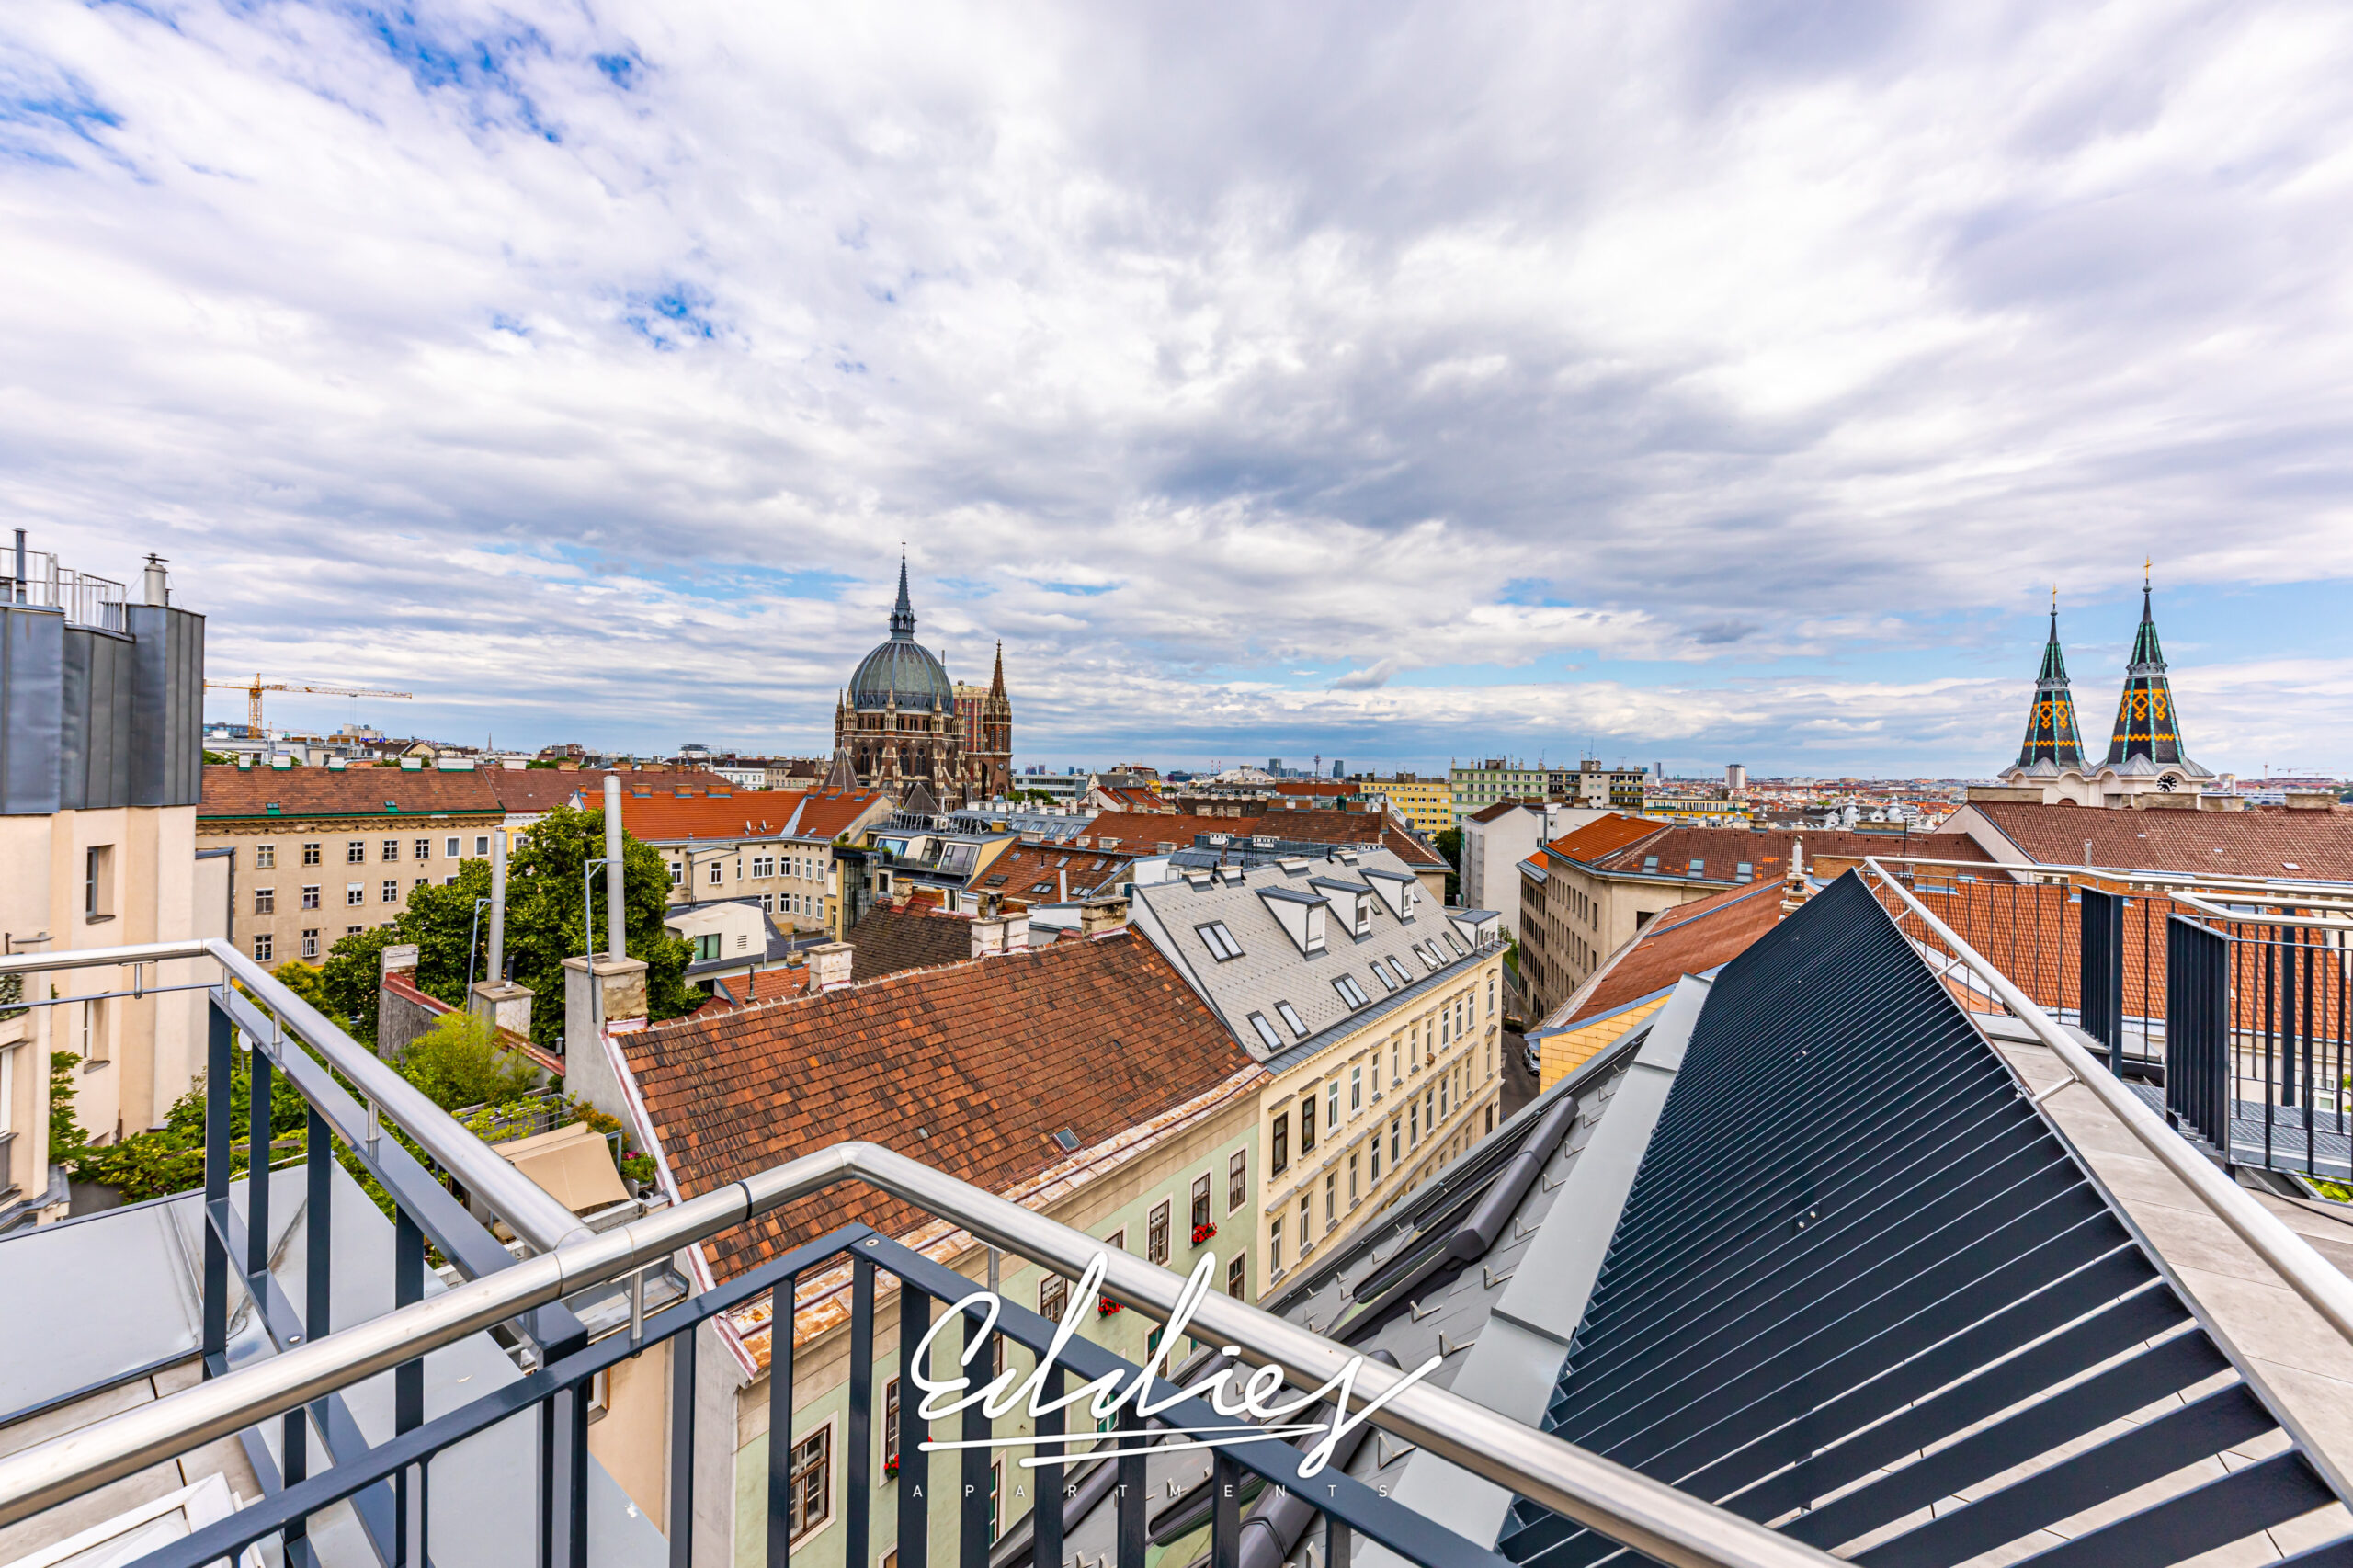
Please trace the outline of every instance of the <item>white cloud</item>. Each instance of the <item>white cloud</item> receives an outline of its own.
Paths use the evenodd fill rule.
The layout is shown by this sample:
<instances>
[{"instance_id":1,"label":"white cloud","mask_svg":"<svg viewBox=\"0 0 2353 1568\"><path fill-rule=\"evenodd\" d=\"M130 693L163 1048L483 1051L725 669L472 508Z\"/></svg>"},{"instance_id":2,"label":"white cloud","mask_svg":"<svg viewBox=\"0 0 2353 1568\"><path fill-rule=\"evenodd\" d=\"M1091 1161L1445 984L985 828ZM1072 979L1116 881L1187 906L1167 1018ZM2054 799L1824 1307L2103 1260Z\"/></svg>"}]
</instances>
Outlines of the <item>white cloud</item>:
<instances>
[{"instance_id":1,"label":"white cloud","mask_svg":"<svg viewBox=\"0 0 2353 1568\"><path fill-rule=\"evenodd\" d=\"M2353 575L2345 482L2353 16L2316 4L2048 7L1665 5L1627 11L881 6L767 15L684 5L438 7L423 17L307 6L103 7L27 0L0 28L0 499L46 542L100 570L159 549L210 619L213 665L408 685L420 723L621 744L823 744L835 687L881 628L899 540L909 541L924 631L967 676L1005 639L1026 753L1346 737L1353 756L1425 758L1506 744L1743 749L1753 764L1991 769L2003 758L2030 649L2006 680L1877 681L1857 661L1919 656L2042 583L2113 592L2153 550L2170 590ZM2266 744L2309 705L2292 679L2181 672L2214 748ZM1674 682L1558 679L1569 659L1662 662Z\"/></svg>"}]
</instances>

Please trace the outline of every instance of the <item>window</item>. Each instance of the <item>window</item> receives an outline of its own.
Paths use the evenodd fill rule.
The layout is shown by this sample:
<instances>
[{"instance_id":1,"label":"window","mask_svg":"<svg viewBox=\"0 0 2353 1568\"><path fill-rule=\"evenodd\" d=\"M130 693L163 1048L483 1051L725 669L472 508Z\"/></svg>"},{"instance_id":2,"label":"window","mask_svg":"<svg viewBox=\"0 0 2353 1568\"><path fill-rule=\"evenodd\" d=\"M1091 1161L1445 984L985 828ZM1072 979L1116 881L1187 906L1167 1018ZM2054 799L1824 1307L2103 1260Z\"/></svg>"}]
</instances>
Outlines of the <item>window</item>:
<instances>
[{"instance_id":1,"label":"window","mask_svg":"<svg viewBox=\"0 0 2353 1568\"><path fill-rule=\"evenodd\" d=\"M1197 1228L1211 1222L1211 1176L1206 1172L1195 1179L1191 1191L1190 1223Z\"/></svg>"},{"instance_id":2,"label":"window","mask_svg":"<svg viewBox=\"0 0 2353 1568\"><path fill-rule=\"evenodd\" d=\"M712 885L722 885L723 878L723 862L713 862L708 869L708 882Z\"/></svg>"},{"instance_id":3,"label":"window","mask_svg":"<svg viewBox=\"0 0 2353 1568\"><path fill-rule=\"evenodd\" d=\"M1401 1162L1403 1150L1401 1122L1393 1117L1390 1129L1390 1161L1392 1168Z\"/></svg>"},{"instance_id":4,"label":"window","mask_svg":"<svg viewBox=\"0 0 2353 1568\"><path fill-rule=\"evenodd\" d=\"M722 956L721 949L722 938L718 933L701 935L696 938L696 961L702 961L719 959Z\"/></svg>"},{"instance_id":5,"label":"window","mask_svg":"<svg viewBox=\"0 0 2353 1568\"><path fill-rule=\"evenodd\" d=\"M1300 1239L1300 1255L1302 1261L1312 1248L1312 1194L1302 1193L1299 1200L1298 1225Z\"/></svg>"},{"instance_id":6,"label":"window","mask_svg":"<svg viewBox=\"0 0 2353 1568\"><path fill-rule=\"evenodd\" d=\"M1243 950L1223 922L1212 922L1199 926L1195 928L1213 959L1221 962L1242 956Z\"/></svg>"},{"instance_id":7,"label":"window","mask_svg":"<svg viewBox=\"0 0 2353 1568\"><path fill-rule=\"evenodd\" d=\"M890 1477L899 1459L900 1400L900 1381L894 1377L887 1380L884 1392L881 1439L882 1468L885 1479Z\"/></svg>"},{"instance_id":8,"label":"window","mask_svg":"<svg viewBox=\"0 0 2353 1568\"><path fill-rule=\"evenodd\" d=\"M351 882L347 884L347 906L359 905L364 903L365 885L359 882Z\"/></svg>"},{"instance_id":9,"label":"window","mask_svg":"<svg viewBox=\"0 0 2353 1568\"><path fill-rule=\"evenodd\" d=\"M1358 1156L1351 1153L1347 1163L1347 1198L1352 1208L1358 1199Z\"/></svg>"},{"instance_id":10,"label":"window","mask_svg":"<svg viewBox=\"0 0 2353 1568\"><path fill-rule=\"evenodd\" d=\"M394 862L400 859L401 844L398 838L385 838L381 845L381 859L387 862Z\"/></svg>"},{"instance_id":11,"label":"window","mask_svg":"<svg viewBox=\"0 0 2353 1568\"><path fill-rule=\"evenodd\" d=\"M1270 1134L1270 1172L1279 1175L1287 1170L1289 1160L1288 1132L1290 1117L1287 1111L1277 1113L1273 1119Z\"/></svg>"},{"instance_id":12,"label":"window","mask_svg":"<svg viewBox=\"0 0 2353 1568\"><path fill-rule=\"evenodd\" d=\"M1003 1534L1000 1499L1003 1494L1003 1461L992 1462L990 1472L989 1495L989 1540L993 1545Z\"/></svg>"},{"instance_id":13,"label":"window","mask_svg":"<svg viewBox=\"0 0 2353 1568\"><path fill-rule=\"evenodd\" d=\"M1336 1221L1336 1197L1337 1180L1336 1172L1326 1176L1324 1190L1324 1223L1327 1233Z\"/></svg>"},{"instance_id":14,"label":"window","mask_svg":"<svg viewBox=\"0 0 2353 1568\"><path fill-rule=\"evenodd\" d=\"M275 846L271 844L256 845L254 865L256 869L272 869L275 865Z\"/></svg>"},{"instance_id":15,"label":"window","mask_svg":"<svg viewBox=\"0 0 2353 1568\"><path fill-rule=\"evenodd\" d=\"M1361 1110L1363 1103L1362 1066L1351 1066L1349 1076L1349 1111L1352 1116Z\"/></svg>"},{"instance_id":16,"label":"window","mask_svg":"<svg viewBox=\"0 0 2353 1568\"><path fill-rule=\"evenodd\" d=\"M1236 1152L1231 1158L1229 1165L1229 1192L1227 1210L1230 1214L1243 1206L1246 1199L1246 1152Z\"/></svg>"},{"instance_id":17,"label":"window","mask_svg":"<svg viewBox=\"0 0 2353 1568\"><path fill-rule=\"evenodd\" d=\"M1381 1179L1382 1159L1382 1143L1377 1126L1375 1131L1370 1142L1370 1183L1376 1187Z\"/></svg>"},{"instance_id":18,"label":"window","mask_svg":"<svg viewBox=\"0 0 2353 1568\"><path fill-rule=\"evenodd\" d=\"M1468 956L1468 948L1456 932L1449 928L1441 932L1445 939L1457 957Z\"/></svg>"},{"instance_id":19,"label":"window","mask_svg":"<svg viewBox=\"0 0 2353 1568\"><path fill-rule=\"evenodd\" d=\"M685 879L685 868L682 863L674 861L669 864L669 882L672 887L678 887L683 885Z\"/></svg>"},{"instance_id":20,"label":"window","mask_svg":"<svg viewBox=\"0 0 2353 1568\"><path fill-rule=\"evenodd\" d=\"M1302 1096L1300 1102L1300 1153L1304 1155L1313 1151L1315 1144L1317 1109L1314 1094L1311 1091Z\"/></svg>"},{"instance_id":21,"label":"window","mask_svg":"<svg viewBox=\"0 0 2353 1568\"><path fill-rule=\"evenodd\" d=\"M1421 1135L1420 1125L1421 1102L1417 1100L1409 1103L1409 1145L1417 1146Z\"/></svg>"},{"instance_id":22,"label":"window","mask_svg":"<svg viewBox=\"0 0 2353 1568\"><path fill-rule=\"evenodd\" d=\"M1747 861L1738 861L1735 866L1735 879L1742 881L1753 881L1753 863Z\"/></svg>"},{"instance_id":23,"label":"window","mask_svg":"<svg viewBox=\"0 0 2353 1568\"><path fill-rule=\"evenodd\" d=\"M306 960L316 959L319 955L319 928L303 928L301 937L301 956Z\"/></svg>"},{"instance_id":24,"label":"window","mask_svg":"<svg viewBox=\"0 0 2353 1568\"><path fill-rule=\"evenodd\" d=\"M254 939L254 957L256 962L267 963L273 960L273 937L267 933L256 934Z\"/></svg>"},{"instance_id":25,"label":"window","mask_svg":"<svg viewBox=\"0 0 2353 1568\"><path fill-rule=\"evenodd\" d=\"M1385 961L1399 985L1406 985L1411 983L1410 973L1397 958L1392 955L1387 958Z\"/></svg>"},{"instance_id":26,"label":"window","mask_svg":"<svg viewBox=\"0 0 2353 1568\"><path fill-rule=\"evenodd\" d=\"M321 907L320 887L316 885L306 885L301 889L301 907L307 910L313 910Z\"/></svg>"},{"instance_id":27,"label":"window","mask_svg":"<svg viewBox=\"0 0 2353 1568\"><path fill-rule=\"evenodd\" d=\"M90 999L83 1003L81 1023L80 1053L86 1063L99 1063L108 1060L108 1039L106 1026L105 999Z\"/></svg>"},{"instance_id":28,"label":"window","mask_svg":"<svg viewBox=\"0 0 2353 1568\"><path fill-rule=\"evenodd\" d=\"M1340 1124L1340 1082L1336 1076L1326 1084L1326 1130L1336 1130Z\"/></svg>"},{"instance_id":29,"label":"window","mask_svg":"<svg viewBox=\"0 0 2353 1568\"><path fill-rule=\"evenodd\" d=\"M1039 1313L1051 1323L1059 1324L1068 1310L1068 1281L1059 1275L1049 1273L1040 1282L1039 1290Z\"/></svg>"},{"instance_id":30,"label":"window","mask_svg":"<svg viewBox=\"0 0 2353 1568\"><path fill-rule=\"evenodd\" d=\"M1688 874L1697 877L1704 874L1706 861L1703 858L1694 858L1688 861Z\"/></svg>"},{"instance_id":31,"label":"window","mask_svg":"<svg viewBox=\"0 0 2353 1568\"><path fill-rule=\"evenodd\" d=\"M1392 993L1397 989L1397 983L1383 964L1376 960L1370 967L1376 978L1383 986L1386 991Z\"/></svg>"},{"instance_id":32,"label":"window","mask_svg":"<svg viewBox=\"0 0 2353 1568\"><path fill-rule=\"evenodd\" d=\"M445 852L448 858L459 858L461 854L461 839L452 835L445 839Z\"/></svg>"},{"instance_id":33,"label":"window","mask_svg":"<svg viewBox=\"0 0 2353 1568\"><path fill-rule=\"evenodd\" d=\"M1169 1257L1169 1239L1170 1202L1165 1199L1150 1210L1147 1222L1147 1259L1153 1263L1165 1265Z\"/></svg>"},{"instance_id":34,"label":"window","mask_svg":"<svg viewBox=\"0 0 2353 1568\"><path fill-rule=\"evenodd\" d=\"M301 847L301 863L306 866L315 866L322 864L322 845L317 842L305 842Z\"/></svg>"},{"instance_id":35,"label":"window","mask_svg":"<svg viewBox=\"0 0 2353 1568\"><path fill-rule=\"evenodd\" d=\"M1284 1220L1279 1214L1269 1220L1268 1236L1269 1270L1279 1272L1282 1267L1282 1248Z\"/></svg>"},{"instance_id":36,"label":"window","mask_svg":"<svg viewBox=\"0 0 2353 1568\"><path fill-rule=\"evenodd\" d=\"M751 875L756 879L772 878L776 873L776 858L770 856L755 856L752 861Z\"/></svg>"},{"instance_id":37,"label":"window","mask_svg":"<svg viewBox=\"0 0 2353 1568\"><path fill-rule=\"evenodd\" d=\"M1402 1048L1397 1040L1392 1040L1392 1073L1390 1082L1392 1088L1401 1081L1400 1062Z\"/></svg>"},{"instance_id":38,"label":"window","mask_svg":"<svg viewBox=\"0 0 2353 1568\"><path fill-rule=\"evenodd\" d=\"M347 864L365 864L365 842L360 840L353 840L347 843Z\"/></svg>"},{"instance_id":39,"label":"window","mask_svg":"<svg viewBox=\"0 0 2353 1568\"><path fill-rule=\"evenodd\" d=\"M827 1521L830 1515L830 1451L831 1427L829 1424L791 1448L790 1460L789 1534L796 1539Z\"/></svg>"},{"instance_id":40,"label":"window","mask_svg":"<svg viewBox=\"0 0 2353 1568\"><path fill-rule=\"evenodd\" d=\"M364 926L358 925L352 925L345 927L345 934L348 936L361 934L368 928Z\"/></svg>"},{"instance_id":41,"label":"window","mask_svg":"<svg viewBox=\"0 0 2353 1568\"><path fill-rule=\"evenodd\" d=\"M476 858L486 858L490 854L491 843L489 835L482 835L475 837L473 853Z\"/></svg>"},{"instance_id":42,"label":"window","mask_svg":"<svg viewBox=\"0 0 2353 1568\"><path fill-rule=\"evenodd\" d=\"M274 888L256 888L254 912L256 915L275 914Z\"/></svg>"},{"instance_id":43,"label":"window","mask_svg":"<svg viewBox=\"0 0 2353 1568\"><path fill-rule=\"evenodd\" d=\"M86 921L97 921L111 918L113 913L111 845L88 847L85 852L85 903Z\"/></svg>"},{"instance_id":44,"label":"window","mask_svg":"<svg viewBox=\"0 0 2353 1568\"><path fill-rule=\"evenodd\" d=\"M1487 995L1487 1016L1491 1019L1495 1016L1498 977L1496 973L1491 972L1489 978L1489 984Z\"/></svg>"},{"instance_id":45,"label":"window","mask_svg":"<svg viewBox=\"0 0 2353 1568\"><path fill-rule=\"evenodd\" d=\"M1125 1251L1124 1229L1113 1233L1105 1239L1105 1247L1110 1251Z\"/></svg>"},{"instance_id":46,"label":"window","mask_svg":"<svg viewBox=\"0 0 2353 1568\"><path fill-rule=\"evenodd\" d=\"M430 860L432 841L429 837L417 837L413 844L413 858L419 861Z\"/></svg>"},{"instance_id":47,"label":"window","mask_svg":"<svg viewBox=\"0 0 2353 1568\"><path fill-rule=\"evenodd\" d=\"M1302 1017L1288 1000L1281 1000L1275 1005L1277 1012L1284 1023L1297 1037L1304 1039L1310 1031Z\"/></svg>"},{"instance_id":48,"label":"window","mask_svg":"<svg viewBox=\"0 0 2353 1568\"><path fill-rule=\"evenodd\" d=\"M1262 1013L1253 1012L1246 1016L1249 1021L1268 1051L1279 1051L1283 1043L1279 1034Z\"/></svg>"},{"instance_id":49,"label":"window","mask_svg":"<svg viewBox=\"0 0 2353 1568\"><path fill-rule=\"evenodd\" d=\"M1334 987L1347 1006L1353 1009L1366 1006L1370 999L1352 975L1343 974L1332 981Z\"/></svg>"},{"instance_id":50,"label":"window","mask_svg":"<svg viewBox=\"0 0 2353 1568\"><path fill-rule=\"evenodd\" d=\"M397 879L387 879L381 884L381 902L387 903L397 903L400 900L400 884Z\"/></svg>"},{"instance_id":51,"label":"window","mask_svg":"<svg viewBox=\"0 0 2353 1568\"><path fill-rule=\"evenodd\" d=\"M1245 1255L1238 1252L1230 1259L1226 1278L1226 1293L1235 1300L1246 1300L1246 1274Z\"/></svg>"}]
</instances>

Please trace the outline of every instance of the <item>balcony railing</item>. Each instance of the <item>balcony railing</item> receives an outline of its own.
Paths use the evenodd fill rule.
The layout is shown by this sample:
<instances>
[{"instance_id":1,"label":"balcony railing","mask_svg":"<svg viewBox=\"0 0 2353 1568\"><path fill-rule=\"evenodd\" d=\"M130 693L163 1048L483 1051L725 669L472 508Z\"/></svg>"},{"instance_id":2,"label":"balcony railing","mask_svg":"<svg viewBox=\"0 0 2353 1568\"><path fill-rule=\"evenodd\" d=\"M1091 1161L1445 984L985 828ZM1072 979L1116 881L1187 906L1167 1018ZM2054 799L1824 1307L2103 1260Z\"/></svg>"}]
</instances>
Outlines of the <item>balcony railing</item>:
<instances>
[{"instance_id":1,"label":"balcony railing","mask_svg":"<svg viewBox=\"0 0 2353 1568\"><path fill-rule=\"evenodd\" d=\"M2212 1146L2228 1163L2341 1180L2353 1177L2353 889L2343 884L2212 877L2087 867L2017 867L1888 857L1874 862L2055 1020L2078 1025L2105 1049L2111 1070L2148 1085L2143 1096ZM1964 971L1955 988L1971 992Z\"/></svg>"},{"instance_id":2,"label":"balcony railing","mask_svg":"<svg viewBox=\"0 0 2353 1568\"><path fill-rule=\"evenodd\" d=\"M434 1460L491 1427L517 1422L535 1446L537 1561L548 1564L588 1562L588 1422L599 1374L738 1308L772 1302L771 1432L790 1432L796 1283L847 1265L850 1297L844 1561L870 1561L877 1275L896 1279L903 1388L926 1324L972 1294L972 1281L861 1225L846 1226L725 1283L651 1311L642 1281L687 1249L827 1185L858 1180L1074 1279L1102 1260L1105 1295L1167 1324L1187 1283L1167 1270L890 1151L859 1142L831 1147L597 1234L227 943L209 940L5 960L6 972L210 958L223 973L210 989L209 1085L228 1083L240 1037L250 1048L256 1141L267 1141L270 1078L283 1073L309 1102L310 1266L299 1308L268 1272L268 1181L247 1181L242 1210L232 1201L228 1095L208 1096L203 1287L204 1381L0 1460L0 1525L12 1524L206 1443L281 1421L282 1471L249 1439L266 1495L141 1562L195 1568L274 1539L297 1561L312 1560L305 1533L323 1510L349 1499L380 1562L425 1563L436 1529L468 1530L467 1518L438 1519L432 1506ZM1826 1568L1825 1554L1436 1387L1239 1301L1210 1294L1192 1312L1187 1333L1309 1390L1352 1372L1361 1419L1658 1560L1688 1568ZM1237 1439L1216 1450L1205 1530L1213 1568L1236 1568L1249 1477L1276 1498L1303 1499L1326 1524L1330 1566L1361 1536L1429 1568L1502 1568L1502 1559L1336 1470L1302 1479L1303 1448L1267 1436L1247 1440L1245 1424L1093 1345L1071 1340L1043 1374L1048 1400L1068 1383L1118 1376L1170 1403L1144 1424L1128 1400L1112 1433L1085 1432L1115 1466L1118 1568L1143 1568L1148 1540L1142 1448L1181 1426ZM354 1153L395 1201L395 1310L347 1326L328 1321L327 1191L336 1143ZM525 1375L429 1421L424 1418L425 1353L498 1327L517 1345ZM986 1568L991 1543L987 1417L964 1415L959 1448L929 1463L952 1471L959 1568ZM682 1566L693 1549L694 1356L679 1354L668 1383L668 1554ZM490 1236L381 1123L389 1119L507 1222L532 1250L519 1260ZM790 1553L791 1444L771 1441L766 1495L767 1561L780 1565ZM273 1353L232 1371L223 1355L233 1275L259 1309ZM394 1435L370 1447L340 1402L358 1382L388 1371L393 1375ZM899 1568L925 1568L930 1501L942 1488L898 1487ZM628 1326L595 1341L563 1302L618 1281L629 1295ZM1056 1324L1006 1304L988 1332L1040 1358L1055 1345ZM1062 1516L1051 1507L1036 1513L1029 1557L1040 1568L1062 1563ZM422 1294L428 1237L464 1280L430 1299ZM933 1431L914 1398L900 1401L900 1453L912 1455ZM313 1474L305 1460L314 1429L333 1463ZM1063 1461L1047 1453L1038 1494L1051 1496ZM1038 1431L1051 1437L1062 1417L1045 1413Z\"/></svg>"}]
</instances>

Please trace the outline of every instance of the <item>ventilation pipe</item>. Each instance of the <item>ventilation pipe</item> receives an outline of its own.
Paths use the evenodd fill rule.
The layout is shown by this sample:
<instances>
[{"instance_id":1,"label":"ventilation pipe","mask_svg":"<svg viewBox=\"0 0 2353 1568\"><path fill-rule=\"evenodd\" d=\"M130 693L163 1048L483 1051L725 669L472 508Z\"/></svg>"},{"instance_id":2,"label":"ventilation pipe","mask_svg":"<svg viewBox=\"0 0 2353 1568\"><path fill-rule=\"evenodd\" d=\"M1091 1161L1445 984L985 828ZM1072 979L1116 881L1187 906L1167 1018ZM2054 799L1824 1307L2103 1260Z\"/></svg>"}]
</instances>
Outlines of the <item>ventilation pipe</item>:
<instances>
[{"instance_id":1,"label":"ventilation pipe","mask_svg":"<svg viewBox=\"0 0 2353 1568\"><path fill-rule=\"evenodd\" d=\"M608 958L615 960L626 959L625 886L622 841L621 785L617 774L608 772L604 779L606 866L605 870L608 916Z\"/></svg>"},{"instance_id":2,"label":"ventilation pipe","mask_svg":"<svg viewBox=\"0 0 2353 1568\"><path fill-rule=\"evenodd\" d=\"M150 552L146 557L142 581L144 601L148 606L161 608L168 605L168 587L165 559Z\"/></svg>"},{"instance_id":3,"label":"ventilation pipe","mask_svg":"<svg viewBox=\"0 0 2353 1568\"><path fill-rule=\"evenodd\" d=\"M507 834L504 828L494 831L492 866L493 887L488 943L488 981L494 986L504 983L504 917L507 889Z\"/></svg>"}]
</instances>

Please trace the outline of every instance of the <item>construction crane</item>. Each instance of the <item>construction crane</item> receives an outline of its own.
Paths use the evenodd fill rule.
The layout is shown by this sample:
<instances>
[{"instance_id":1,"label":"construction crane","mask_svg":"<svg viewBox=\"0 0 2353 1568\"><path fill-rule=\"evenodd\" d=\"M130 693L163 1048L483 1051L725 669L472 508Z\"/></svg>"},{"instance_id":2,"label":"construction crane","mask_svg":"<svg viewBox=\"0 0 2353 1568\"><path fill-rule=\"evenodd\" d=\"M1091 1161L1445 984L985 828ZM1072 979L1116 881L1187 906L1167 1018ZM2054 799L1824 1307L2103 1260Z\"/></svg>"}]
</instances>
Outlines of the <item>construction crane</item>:
<instances>
[{"instance_id":1,"label":"construction crane","mask_svg":"<svg viewBox=\"0 0 2353 1568\"><path fill-rule=\"evenodd\" d=\"M414 694L404 691L289 681L267 682L257 673L250 682L205 680L206 687L245 692L248 699L249 731L254 739L265 738L263 693L268 691L397 699L410 699Z\"/></svg>"}]
</instances>

